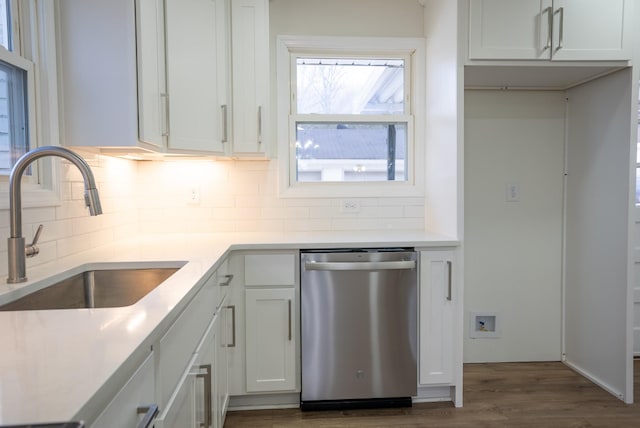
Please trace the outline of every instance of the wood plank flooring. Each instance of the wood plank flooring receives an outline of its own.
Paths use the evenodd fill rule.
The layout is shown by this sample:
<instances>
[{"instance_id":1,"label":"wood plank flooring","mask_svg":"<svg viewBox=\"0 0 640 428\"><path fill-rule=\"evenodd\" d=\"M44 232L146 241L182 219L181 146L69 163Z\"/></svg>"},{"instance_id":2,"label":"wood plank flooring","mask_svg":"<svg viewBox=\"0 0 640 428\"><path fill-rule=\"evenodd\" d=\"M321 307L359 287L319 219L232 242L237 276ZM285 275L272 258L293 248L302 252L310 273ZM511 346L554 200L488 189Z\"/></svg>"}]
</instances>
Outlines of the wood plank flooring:
<instances>
[{"instance_id":1,"label":"wood plank flooring","mask_svg":"<svg viewBox=\"0 0 640 428\"><path fill-rule=\"evenodd\" d=\"M324 428L353 427L383 428L394 427L410 428L415 427L459 428L476 427L567 427L578 428L601 427L607 428L640 427L640 360L634 360L635 378L635 404L627 405L560 363L526 363L470 364L464 365L464 407L455 409L451 403L430 403L416 404L410 408L396 409L302 412L296 409L228 412L224 428L247 427L263 428L296 427L320 427Z\"/></svg>"}]
</instances>

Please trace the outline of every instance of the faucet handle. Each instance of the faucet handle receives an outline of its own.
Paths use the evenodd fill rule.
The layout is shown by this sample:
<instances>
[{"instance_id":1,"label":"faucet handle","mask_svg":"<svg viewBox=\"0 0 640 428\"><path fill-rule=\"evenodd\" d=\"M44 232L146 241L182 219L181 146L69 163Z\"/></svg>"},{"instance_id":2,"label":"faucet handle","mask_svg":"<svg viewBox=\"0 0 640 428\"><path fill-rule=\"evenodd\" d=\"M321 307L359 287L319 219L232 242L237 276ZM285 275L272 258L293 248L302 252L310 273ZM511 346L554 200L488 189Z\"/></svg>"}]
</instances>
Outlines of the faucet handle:
<instances>
[{"instance_id":1,"label":"faucet handle","mask_svg":"<svg viewBox=\"0 0 640 428\"><path fill-rule=\"evenodd\" d=\"M32 244L26 245L25 250L26 257L33 257L39 254L39 249L36 245L39 239L41 233L43 229L43 224L40 224L34 236Z\"/></svg>"}]
</instances>

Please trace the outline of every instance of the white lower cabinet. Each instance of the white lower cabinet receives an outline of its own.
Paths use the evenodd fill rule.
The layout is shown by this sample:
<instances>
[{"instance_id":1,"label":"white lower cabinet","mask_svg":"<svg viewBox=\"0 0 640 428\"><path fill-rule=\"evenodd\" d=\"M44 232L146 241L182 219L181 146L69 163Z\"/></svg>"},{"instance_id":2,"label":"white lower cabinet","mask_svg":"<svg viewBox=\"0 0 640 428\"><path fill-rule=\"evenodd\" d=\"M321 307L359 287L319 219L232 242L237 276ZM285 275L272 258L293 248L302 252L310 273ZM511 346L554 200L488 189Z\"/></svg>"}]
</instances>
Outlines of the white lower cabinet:
<instances>
[{"instance_id":1,"label":"white lower cabinet","mask_svg":"<svg viewBox=\"0 0 640 428\"><path fill-rule=\"evenodd\" d=\"M296 385L296 366L295 361L296 349L294 317L296 312L295 289L291 288L265 289L249 289L245 290L246 315L246 392L266 392L294 390Z\"/></svg>"},{"instance_id":2,"label":"white lower cabinet","mask_svg":"<svg viewBox=\"0 0 640 428\"><path fill-rule=\"evenodd\" d=\"M227 328L228 313L226 291L232 280L226 273L226 262L223 262L221 272L214 273L188 306L158 343L157 374L159 380L157 390L158 400L161 404L161 411L155 423L155 428L179 428L192 427L219 428L223 426L229 399L228 389Z\"/></svg>"},{"instance_id":3,"label":"white lower cabinet","mask_svg":"<svg viewBox=\"0 0 640 428\"><path fill-rule=\"evenodd\" d=\"M154 356L153 351L139 367L136 371L105 409L91 425L92 428L133 427L137 427L148 411L153 411L152 407L155 402L155 396Z\"/></svg>"},{"instance_id":4,"label":"white lower cabinet","mask_svg":"<svg viewBox=\"0 0 640 428\"><path fill-rule=\"evenodd\" d=\"M460 297L456 293L454 270L454 251L442 251L430 250L420 252L419 325L419 385L454 385L456 381L456 368L458 364L455 343L458 336L456 328L456 302Z\"/></svg>"},{"instance_id":5,"label":"white lower cabinet","mask_svg":"<svg viewBox=\"0 0 640 428\"><path fill-rule=\"evenodd\" d=\"M234 286L229 295L228 312L228 339L229 390L232 407L273 406L295 406L299 399L300 376L298 327L299 323L299 263L298 252L294 250L274 250L270 251L240 251L232 253L229 262L229 270L234 276Z\"/></svg>"}]
</instances>

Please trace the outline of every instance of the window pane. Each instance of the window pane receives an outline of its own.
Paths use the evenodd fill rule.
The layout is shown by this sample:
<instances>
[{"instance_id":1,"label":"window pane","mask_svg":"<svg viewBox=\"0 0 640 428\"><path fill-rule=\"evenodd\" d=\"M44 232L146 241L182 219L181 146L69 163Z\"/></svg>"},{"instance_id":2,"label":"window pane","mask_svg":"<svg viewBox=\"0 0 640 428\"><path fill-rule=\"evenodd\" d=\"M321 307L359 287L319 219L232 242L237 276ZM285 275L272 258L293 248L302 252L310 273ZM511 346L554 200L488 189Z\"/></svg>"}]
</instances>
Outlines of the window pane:
<instances>
[{"instance_id":1,"label":"window pane","mask_svg":"<svg viewBox=\"0 0 640 428\"><path fill-rule=\"evenodd\" d=\"M8 50L12 50L11 29L11 17L9 5L11 3L7 0L0 0L0 45L4 47Z\"/></svg>"},{"instance_id":2,"label":"window pane","mask_svg":"<svg viewBox=\"0 0 640 428\"><path fill-rule=\"evenodd\" d=\"M0 174L8 175L13 165L18 158L28 151L26 87L26 71L0 61Z\"/></svg>"},{"instance_id":3,"label":"window pane","mask_svg":"<svg viewBox=\"0 0 640 428\"><path fill-rule=\"evenodd\" d=\"M636 182L635 199L635 203L636 205L640 205L640 168L636 168Z\"/></svg>"},{"instance_id":4,"label":"window pane","mask_svg":"<svg viewBox=\"0 0 640 428\"><path fill-rule=\"evenodd\" d=\"M407 123L334 123L298 122L296 134L297 182L389 181L407 181Z\"/></svg>"},{"instance_id":5,"label":"window pane","mask_svg":"<svg viewBox=\"0 0 640 428\"><path fill-rule=\"evenodd\" d=\"M297 114L405 114L404 91L404 60L392 59L366 59L298 58L296 65L297 91Z\"/></svg>"}]
</instances>

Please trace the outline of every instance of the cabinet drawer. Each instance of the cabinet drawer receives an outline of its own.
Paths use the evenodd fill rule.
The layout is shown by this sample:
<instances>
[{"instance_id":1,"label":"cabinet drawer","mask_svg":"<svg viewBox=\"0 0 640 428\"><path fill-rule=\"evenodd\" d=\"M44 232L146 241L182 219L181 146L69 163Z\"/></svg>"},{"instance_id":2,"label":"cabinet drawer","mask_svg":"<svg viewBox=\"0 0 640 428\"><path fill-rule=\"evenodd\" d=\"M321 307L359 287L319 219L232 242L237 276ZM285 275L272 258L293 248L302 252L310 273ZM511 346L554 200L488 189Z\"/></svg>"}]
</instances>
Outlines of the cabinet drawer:
<instances>
[{"instance_id":1,"label":"cabinet drawer","mask_svg":"<svg viewBox=\"0 0 640 428\"><path fill-rule=\"evenodd\" d=\"M161 408L167 403L175 387L179 380L213 316L215 308L214 303L214 295L216 286L215 275L212 275L167 332L160 340L158 356L158 385L160 404Z\"/></svg>"},{"instance_id":2,"label":"cabinet drawer","mask_svg":"<svg viewBox=\"0 0 640 428\"><path fill-rule=\"evenodd\" d=\"M258 254L254 255L245 255L245 286L270 285L296 285L295 274L296 259L294 254Z\"/></svg>"},{"instance_id":3,"label":"cabinet drawer","mask_svg":"<svg viewBox=\"0 0 640 428\"><path fill-rule=\"evenodd\" d=\"M91 428L132 427L137 427L139 420L144 416L138 414L138 407L148 406L154 403L154 391L155 387L154 376L153 353L151 353L132 376L91 426Z\"/></svg>"}]
</instances>

